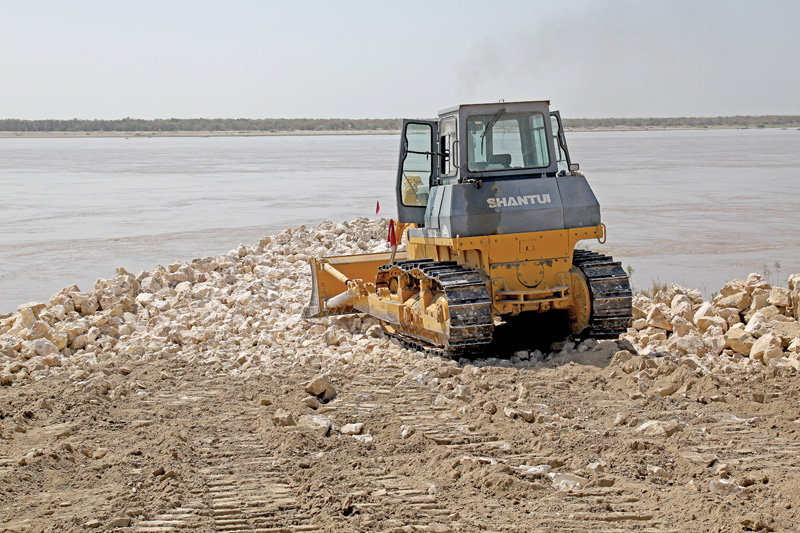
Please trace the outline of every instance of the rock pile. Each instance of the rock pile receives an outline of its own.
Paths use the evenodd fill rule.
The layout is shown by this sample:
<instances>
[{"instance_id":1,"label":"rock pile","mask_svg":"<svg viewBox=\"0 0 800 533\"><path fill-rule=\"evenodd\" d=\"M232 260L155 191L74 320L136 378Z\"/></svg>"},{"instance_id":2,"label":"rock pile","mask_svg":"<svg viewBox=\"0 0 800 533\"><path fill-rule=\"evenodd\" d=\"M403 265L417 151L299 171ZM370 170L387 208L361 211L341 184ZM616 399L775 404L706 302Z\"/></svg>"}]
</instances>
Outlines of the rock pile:
<instances>
[{"instance_id":1,"label":"rock pile","mask_svg":"<svg viewBox=\"0 0 800 533\"><path fill-rule=\"evenodd\" d=\"M224 255L161 266L134 275L119 267L113 279L98 279L91 291L81 291L75 284L52 296L48 302L22 304L13 315L0 316L0 384L27 383L55 373L68 373L80 387L92 387L104 394L128 394L128 386L121 377L131 372L132 367L156 358L179 358L212 372L244 372L268 364L299 364L319 368L367 361L417 359L422 356L381 337L378 321L368 318L326 318L312 323L301 319L301 311L309 296L310 279L307 259L312 256L338 255L386 251L386 221L359 219L337 224L327 222L311 229L301 226L266 238L248 248L242 245Z\"/></svg>"},{"instance_id":2,"label":"rock pile","mask_svg":"<svg viewBox=\"0 0 800 533\"><path fill-rule=\"evenodd\" d=\"M323 371L368 363L394 363L416 365L426 357L382 336L377 320L358 316L306 321L300 315L309 297L310 277L306 260L311 257L388 251L386 221L359 219L337 224L326 222L312 229L301 226L265 238L248 248L242 245L224 255L162 265L135 275L119 267L113 279L99 279L88 293L73 285L52 296L48 302L22 304L15 313L0 317L0 384L27 383L66 372L79 388L91 388L104 395L127 395L136 385L123 378L136 366L158 358L176 359L212 372L253 373L271 365L298 365ZM633 358L637 350L641 356L669 355L674 361L670 367L716 372L733 366L754 369L766 366L800 367L800 273L789 277L789 288L772 287L760 276L752 273L747 280L731 280L712 302L704 302L699 291L674 285L650 298L640 294L634 298L634 319L628 333L618 342L588 340L583 343L563 342L554 353L518 352L513 357L489 358L471 362L477 366L528 368L583 359L588 364L606 364L614 357L613 363L629 374L645 363ZM332 399L336 391L322 382L309 390L308 406L314 408ZM681 386L666 384L662 392L667 395ZM467 396L466 392L454 390L452 396Z\"/></svg>"},{"instance_id":3,"label":"rock pile","mask_svg":"<svg viewBox=\"0 0 800 533\"><path fill-rule=\"evenodd\" d=\"M633 343L640 355L672 355L693 369L702 367L707 370L727 372L734 368L754 371L764 367L791 367L800 371L800 274L793 274L788 281L788 288L770 286L761 275L753 273L745 280L731 280L711 302L704 301L698 290L685 288L674 284L650 298L640 293L634 297L632 326L624 337Z\"/></svg>"}]
</instances>

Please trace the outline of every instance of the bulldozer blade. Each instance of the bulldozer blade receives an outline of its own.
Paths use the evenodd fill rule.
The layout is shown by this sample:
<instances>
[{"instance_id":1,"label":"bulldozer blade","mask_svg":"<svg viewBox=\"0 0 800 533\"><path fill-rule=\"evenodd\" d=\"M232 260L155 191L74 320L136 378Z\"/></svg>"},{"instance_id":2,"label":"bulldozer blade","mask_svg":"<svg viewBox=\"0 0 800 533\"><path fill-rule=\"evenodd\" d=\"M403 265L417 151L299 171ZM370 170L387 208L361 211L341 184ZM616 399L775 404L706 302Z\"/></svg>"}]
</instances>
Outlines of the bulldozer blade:
<instances>
[{"instance_id":1,"label":"bulldozer blade","mask_svg":"<svg viewBox=\"0 0 800 533\"><path fill-rule=\"evenodd\" d=\"M345 294L349 289L340 277L352 280L362 280L368 283L374 283L379 267L391 261L392 253L375 253L344 256L337 256L309 259L312 277L311 294L309 305L304 309L303 314L305 318L350 314L361 312L352 306L354 298L350 298ZM397 252L394 260L401 260L406 258L406 252ZM338 274L338 276L323 268L324 264L333 267Z\"/></svg>"}]
</instances>

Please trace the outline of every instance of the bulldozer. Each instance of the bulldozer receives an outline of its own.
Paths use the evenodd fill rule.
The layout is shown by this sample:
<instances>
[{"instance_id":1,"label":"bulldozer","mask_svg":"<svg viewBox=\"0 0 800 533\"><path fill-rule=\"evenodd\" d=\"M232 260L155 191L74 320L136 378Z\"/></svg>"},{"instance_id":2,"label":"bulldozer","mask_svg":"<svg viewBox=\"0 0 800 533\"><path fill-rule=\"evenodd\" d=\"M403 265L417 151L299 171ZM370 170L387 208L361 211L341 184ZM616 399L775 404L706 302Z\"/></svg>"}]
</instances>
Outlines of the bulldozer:
<instances>
[{"instance_id":1,"label":"bulldozer","mask_svg":"<svg viewBox=\"0 0 800 533\"><path fill-rule=\"evenodd\" d=\"M575 245L591 238L604 245L608 234L601 220L599 203L578 165L571 161L559 112L550 110L550 101L523 101L462 105L441 111L435 120L403 119L396 185L397 225L390 225L390 237L397 235L390 252L309 259L312 278L311 302L303 311L306 318L363 312L380 320L386 333L413 348L455 355L480 349L491 342L496 328L509 320L525 322L542 313L556 313L574 335L611 338L625 332L632 316L632 290L626 271L613 258ZM405 251L398 251L396 242L405 243Z\"/></svg>"}]
</instances>

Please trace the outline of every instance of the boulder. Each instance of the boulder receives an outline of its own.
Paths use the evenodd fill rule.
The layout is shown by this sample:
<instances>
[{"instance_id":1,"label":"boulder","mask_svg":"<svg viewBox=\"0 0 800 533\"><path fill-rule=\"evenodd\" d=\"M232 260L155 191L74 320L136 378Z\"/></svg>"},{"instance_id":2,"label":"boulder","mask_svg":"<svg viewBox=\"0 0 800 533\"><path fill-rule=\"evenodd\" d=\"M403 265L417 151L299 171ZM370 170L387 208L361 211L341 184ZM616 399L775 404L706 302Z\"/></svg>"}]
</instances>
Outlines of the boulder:
<instances>
[{"instance_id":1,"label":"boulder","mask_svg":"<svg viewBox=\"0 0 800 533\"><path fill-rule=\"evenodd\" d=\"M688 289L684 294L692 301L693 305L699 305L703 303L703 295L699 289L694 288L692 289Z\"/></svg>"},{"instance_id":2,"label":"boulder","mask_svg":"<svg viewBox=\"0 0 800 533\"><path fill-rule=\"evenodd\" d=\"M719 308L728 307L732 307L741 311L751 306L752 302L752 297L747 291L743 291L732 294L732 295L720 298L715 301L715 306Z\"/></svg>"},{"instance_id":3,"label":"boulder","mask_svg":"<svg viewBox=\"0 0 800 533\"><path fill-rule=\"evenodd\" d=\"M726 320L719 316L701 316L697 319L696 324L700 331L704 332L712 326L719 327L723 332L728 329L728 324Z\"/></svg>"},{"instance_id":4,"label":"boulder","mask_svg":"<svg viewBox=\"0 0 800 533\"><path fill-rule=\"evenodd\" d=\"M790 319L782 320L778 320L778 316L766 323L766 330L780 338L783 347L788 347L794 339L800 338L800 322ZM781 316L780 318L786 318Z\"/></svg>"},{"instance_id":5,"label":"boulder","mask_svg":"<svg viewBox=\"0 0 800 533\"><path fill-rule=\"evenodd\" d=\"M308 428L323 436L327 436L330 431L332 424L331 420L322 416L312 415L302 415L298 420L297 426Z\"/></svg>"},{"instance_id":6,"label":"boulder","mask_svg":"<svg viewBox=\"0 0 800 533\"><path fill-rule=\"evenodd\" d=\"M358 435L362 433L364 425L363 423L352 423L343 425L340 429L340 433L347 435Z\"/></svg>"},{"instance_id":7,"label":"boulder","mask_svg":"<svg viewBox=\"0 0 800 533\"><path fill-rule=\"evenodd\" d=\"M715 355L721 354L725 347L726 342L724 337L724 333L723 329L717 326L710 326L703 335L703 341L709 352Z\"/></svg>"},{"instance_id":8,"label":"boulder","mask_svg":"<svg viewBox=\"0 0 800 533\"><path fill-rule=\"evenodd\" d=\"M751 347L750 357L766 364L772 359L782 358L783 354L781 339L777 336L771 333L767 333L756 340Z\"/></svg>"},{"instance_id":9,"label":"boulder","mask_svg":"<svg viewBox=\"0 0 800 533\"><path fill-rule=\"evenodd\" d=\"M726 496L743 492L744 488L738 485L735 481L726 479L718 479L710 482L709 488L711 492L719 495Z\"/></svg>"},{"instance_id":10,"label":"boulder","mask_svg":"<svg viewBox=\"0 0 800 533\"><path fill-rule=\"evenodd\" d=\"M704 317L719 316L714 306L709 302L704 302L701 306L695 313L692 320L697 325L699 318Z\"/></svg>"},{"instance_id":11,"label":"boulder","mask_svg":"<svg viewBox=\"0 0 800 533\"><path fill-rule=\"evenodd\" d=\"M671 313L672 318L679 317L687 320L691 322L693 319L694 312L694 307L692 303L681 302L677 307L672 308Z\"/></svg>"},{"instance_id":12,"label":"boulder","mask_svg":"<svg viewBox=\"0 0 800 533\"><path fill-rule=\"evenodd\" d=\"M682 337L687 335L700 333L698 329L690 320L680 316L675 316L671 321L673 328L673 333L679 337Z\"/></svg>"},{"instance_id":13,"label":"boulder","mask_svg":"<svg viewBox=\"0 0 800 533\"><path fill-rule=\"evenodd\" d=\"M749 355L755 339L750 333L744 330L744 328L739 327L737 328L731 328L725 332L724 337L726 342L725 347L744 355Z\"/></svg>"},{"instance_id":14,"label":"boulder","mask_svg":"<svg viewBox=\"0 0 800 533\"><path fill-rule=\"evenodd\" d=\"M781 287L773 287L769 293L768 304L781 308L787 308L792 306L791 298L791 292L789 289Z\"/></svg>"},{"instance_id":15,"label":"boulder","mask_svg":"<svg viewBox=\"0 0 800 533\"><path fill-rule=\"evenodd\" d=\"M660 436L669 437L681 429L681 425L677 420L667 421L650 420L645 422L636 428L636 431L648 436L655 437Z\"/></svg>"},{"instance_id":16,"label":"boulder","mask_svg":"<svg viewBox=\"0 0 800 533\"><path fill-rule=\"evenodd\" d=\"M54 330L50 330L46 337L48 339L56 346L59 351L67 347L69 340L68 335L60 331Z\"/></svg>"},{"instance_id":17,"label":"boulder","mask_svg":"<svg viewBox=\"0 0 800 533\"><path fill-rule=\"evenodd\" d=\"M641 294L636 294L632 300L632 305L633 321L641 318L646 318L650 307L652 303L649 298Z\"/></svg>"},{"instance_id":18,"label":"boulder","mask_svg":"<svg viewBox=\"0 0 800 533\"><path fill-rule=\"evenodd\" d=\"M758 337L768 332L766 325L768 321L767 317L760 311L757 311L749 320L745 327L745 331L751 334L755 337Z\"/></svg>"},{"instance_id":19,"label":"boulder","mask_svg":"<svg viewBox=\"0 0 800 533\"><path fill-rule=\"evenodd\" d=\"M750 273L746 281L746 287L749 292L755 289L763 289L767 290L772 289L770 285L763 277L763 276L757 273Z\"/></svg>"},{"instance_id":20,"label":"boulder","mask_svg":"<svg viewBox=\"0 0 800 533\"><path fill-rule=\"evenodd\" d=\"M685 294L678 294L672 300L670 308L670 314L672 318L678 316L691 321L693 314L693 306L691 301Z\"/></svg>"},{"instance_id":21,"label":"boulder","mask_svg":"<svg viewBox=\"0 0 800 533\"><path fill-rule=\"evenodd\" d=\"M320 398L324 402L328 402L336 397L336 390L330 378L326 373L321 375L317 376L308 383L305 388L305 391Z\"/></svg>"},{"instance_id":22,"label":"boulder","mask_svg":"<svg viewBox=\"0 0 800 533\"><path fill-rule=\"evenodd\" d=\"M35 322L28 327L28 330L24 337L28 340L34 340L42 338L46 336L49 332L50 328L45 322L40 320L36 320Z\"/></svg>"},{"instance_id":23,"label":"boulder","mask_svg":"<svg viewBox=\"0 0 800 533\"><path fill-rule=\"evenodd\" d=\"M683 336L678 338L676 348L682 354L692 354L703 355L707 353L707 348L702 338L696 334Z\"/></svg>"},{"instance_id":24,"label":"boulder","mask_svg":"<svg viewBox=\"0 0 800 533\"><path fill-rule=\"evenodd\" d=\"M275 412L273 416L273 421L275 425L280 427L293 426L297 424L294 418L291 413L283 409L279 408Z\"/></svg>"},{"instance_id":25,"label":"boulder","mask_svg":"<svg viewBox=\"0 0 800 533\"><path fill-rule=\"evenodd\" d=\"M752 298L752 302L750 307L750 311L754 312L759 310L769 305L768 301L770 295L770 291L760 289L756 289L758 290L753 291Z\"/></svg>"},{"instance_id":26,"label":"boulder","mask_svg":"<svg viewBox=\"0 0 800 533\"><path fill-rule=\"evenodd\" d=\"M570 473L561 472L557 473L551 473L547 474L552 481L553 487L559 490L579 490L589 483L589 480Z\"/></svg>"},{"instance_id":27,"label":"boulder","mask_svg":"<svg viewBox=\"0 0 800 533\"><path fill-rule=\"evenodd\" d=\"M672 326L668 318L670 312L668 307L664 303L659 303L652 307L649 311L646 318L646 323L648 327L653 327L668 331L672 331Z\"/></svg>"},{"instance_id":28,"label":"boulder","mask_svg":"<svg viewBox=\"0 0 800 533\"><path fill-rule=\"evenodd\" d=\"M49 340L45 338L41 338L36 340L32 344L32 348L38 356L42 356L53 355L59 353L59 348Z\"/></svg>"},{"instance_id":29,"label":"boulder","mask_svg":"<svg viewBox=\"0 0 800 533\"><path fill-rule=\"evenodd\" d=\"M725 284L720 291L721 297L727 297L740 292L746 291L746 281L738 279L733 279Z\"/></svg>"},{"instance_id":30,"label":"boulder","mask_svg":"<svg viewBox=\"0 0 800 533\"><path fill-rule=\"evenodd\" d=\"M800 338L795 338L795 339L791 341L787 349L787 352L791 354L800 354Z\"/></svg>"},{"instance_id":31,"label":"boulder","mask_svg":"<svg viewBox=\"0 0 800 533\"><path fill-rule=\"evenodd\" d=\"M791 274L788 278L788 289L795 291L800 291L800 273Z\"/></svg>"},{"instance_id":32,"label":"boulder","mask_svg":"<svg viewBox=\"0 0 800 533\"><path fill-rule=\"evenodd\" d=\"M316 396L310 396L306 398L305 398L302 403L308 407L312 408L313 409L317 409L321 407L321 403L318 397Z\"/></svg>"},{"instance_id":33,"label":"boulder","mask_svg":"<svg viewBox=\"0 0 800 533\"><path fill-rule=\"evenodd\" d=\"M759 310L759 312L765 316L768 321L779 315L783 315L782 310L776 306L772 305L769 305Z\"/></svg>"},{"instance_id":34,"label":"boulder","mask_svg":"<svg viewBox=\"0 0 800 533\"><path fill-rule=\"evenodd\" d=\"M43 311L49 307L49 305L45 303L37 302L29 302L18 306L17 311L21 313L25 310L30 310L34 315L38 317Z\"/></svg>"}]
</instances>

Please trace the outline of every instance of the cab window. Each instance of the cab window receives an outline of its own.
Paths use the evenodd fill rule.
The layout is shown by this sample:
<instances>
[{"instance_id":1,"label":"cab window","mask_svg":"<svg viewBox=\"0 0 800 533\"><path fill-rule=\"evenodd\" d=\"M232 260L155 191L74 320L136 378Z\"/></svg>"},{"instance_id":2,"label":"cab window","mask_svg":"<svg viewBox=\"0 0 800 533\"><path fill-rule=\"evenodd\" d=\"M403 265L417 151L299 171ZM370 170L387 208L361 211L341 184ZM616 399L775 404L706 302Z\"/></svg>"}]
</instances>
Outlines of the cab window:
<instances>
[{"instance_id":1,"label":"cab window","mask_svg":"<svg viewBox=\"0 0 800 533\"><path fill-rule=\"evenodd\" d=\"M441 159L442 164L440 173L444 177L451 177L456 175L458 171L458 160L457 125L455 117L447 117L440 122L440 146L446 155Z\"/></svg>"},{"instance_id":2,"label":"cab window","mask_svg":"<svg viewBox=\"0 0 800 533\"><path fill-rule=\"evenodd\" d=\"M559 175L566 175L569 170L569 166L567 156L563 146L562 145L562 141L559 120L555 115L551 115L551 127L553 134L553 138L556 153L557 171Z\"/></svg>"},{"instance_id":3,"label":"cab window","mask_svg":"<svg viewBox=\"0 0 800 533\"><path fill-rule=\"evenodd\" d=\"M493 115L480 115L472 116L467 119L468 142L468 170L477 172L486 171L529 169L544 168L550 165L544 115L538 112L507 114L502 110Z\"/></svg>"},{"instance_id":4,"label":"cab window","mask_svg":"<svg viewBox=\"0 0 800 533\"><path fill-rule=\"evenodd\" d=\"M411 123L406 126L405 139L407 146L407 152L402 166L401 189L401 200L404 206L426 206L428 200L432 165L431 161L432 129L429 124Z\"/></svg>"}]
</instances>

